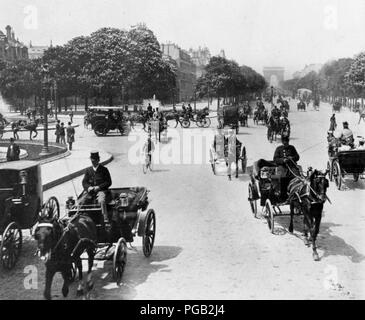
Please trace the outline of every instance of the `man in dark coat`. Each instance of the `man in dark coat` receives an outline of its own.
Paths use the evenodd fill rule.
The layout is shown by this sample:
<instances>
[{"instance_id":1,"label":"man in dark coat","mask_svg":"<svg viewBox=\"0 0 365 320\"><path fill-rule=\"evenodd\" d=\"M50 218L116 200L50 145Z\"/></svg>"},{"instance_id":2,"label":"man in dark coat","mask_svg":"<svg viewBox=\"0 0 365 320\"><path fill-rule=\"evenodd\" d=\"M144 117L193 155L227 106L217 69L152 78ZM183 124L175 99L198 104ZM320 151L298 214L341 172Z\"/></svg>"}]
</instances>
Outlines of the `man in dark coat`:
<instances>
[{"instance_id":1,"label":"man in dark coat","mask_svg":"<svg viewBox=\"0 0 365 320\"><path fill-rule=\"evenodd\" d=\"M90 197L90 196L94 198L96 196L97 201L101 206L102 211L104 219L104 223L109 224L109 220L107 212L106 204L106 200L107 192L112 183L111 177L108 169L100 164L100 159L99 152L93 150L90 157L92 163L92 167L88 168L85 173L82 183L86 196L80 200L81 204L86 202Z\"/></svg>"},{"instance_id":2,"label":"man in dark coat","mask_svg":"<svg viewBox=\"0 0 365 320\"><path fill-rule=\"evenodd\" d=\"M18 145L14 143L14 138L10 138L10 144L7 151L7 161L17 161L21 158L19 158L20 154L20 149Z\"/></svg>"}]
</instances>

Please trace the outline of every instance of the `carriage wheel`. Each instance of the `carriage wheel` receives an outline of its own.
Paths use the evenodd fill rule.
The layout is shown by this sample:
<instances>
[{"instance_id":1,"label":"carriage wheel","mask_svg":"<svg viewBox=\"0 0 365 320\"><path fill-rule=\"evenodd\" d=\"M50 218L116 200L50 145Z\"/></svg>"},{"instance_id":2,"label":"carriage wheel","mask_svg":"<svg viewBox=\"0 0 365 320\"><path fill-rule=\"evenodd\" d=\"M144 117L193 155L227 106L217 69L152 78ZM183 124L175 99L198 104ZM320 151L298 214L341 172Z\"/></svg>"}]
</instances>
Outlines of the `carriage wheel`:
<instances>
[{"instance_id":1,"label":"carriage wheel","mask_svg":"<svg viewBox=\"0 0 365 320\"><path fill-rule=\"evenodd\" d=\"M340 166L337 160L333 164L333 177L335 181L336 185L339 191L340 190L341 190L342 181L341 170Z\"/></svg>"},{"instance_id":2,"label":"carriage wheel","mask_svg":"<svg viewBox=\"0 0 365 320\"><path fill-rule=\"evenodd\" d=\"M106 129L104 125L100 123L98 124L96 124L94 128L94 131L97 136L105 136L106 134Z\"/></svg>"},{"instance_id":3,"label":"carriage wheel","mask_svg":"<svg viewBox=\"0 0 365 320\"><path fill-rule=\"evenodd\" d=\"M257 200L254 200L254 196L257 191L255 191L256 186L251 183L249 183L248 190L249 197L248 200L250 203L251 210L255 218L257 218Z\"/></svg>"},{"instance_id":4,"label":"carriage wheel","mask_svg":"<svg viewBox=\"0 0 365 320\"><path fill-rule=\"evenodd\" d=\"M274 234L274 211L270 200L268 198L265 205L265 217L267 220L268 226L272 234Z\"/></svg>"},{"instance_id":5,"label":"carriage wheel","mask_svg":"<svg viewBox=\"0 0 365 320\"><path fill-rule=\"evenodd\" d=\"M21 230L15 222L11 222L7 227L4 232L2 236L2 240L0 248L0 256L3 268L9 270L13 269L20 255L22 247L22 234Z\"/></svg>"},{"instance_id":6,"label":"carriage wheel","mask_svg":"<svg viewBox=\"0 0 365 320\"><path fill-rule=\"evenodd\" d=\"M211 124L211 122L210 118L204 118L202 121L203 128L209 128Z\"/></svg>"},{"instance_id":7,"label":"carriage wheel","mask_svg":"<svg viewBox=\"0 0 365 320\"><path fill-rule=\"evenodd\" d=\"M42 209L41 216L47 219L47 220L58 219L59 219L60 215L60 208L59 203L56 197L51 197L51 198L47 200Z\"/></svg>"},{"instance_id":8,"label":"carriage wheel","mask_svg":"<svg viewBox=\"0 0 365 320\"><path fill-rule=\"evenodd\" d=\"M115 283L119 286L121 282L125 267L127 260L127 246L126 242L124 238L120 238L117 244L116 245L113 258L113 280L117 282Z\"/></svg>"},{"instance_id":9,"label":"carriage wheel","mask_svg":"<svg viewBox=\"0 0 365 320\"><path fill-rule=\"evenodd\" d=\"M327 163L327 169L329 173L329 179L332 183L333 179L333 175L331 167L331 164L329 160Z\"/></svg>"},{"instance_id":10,"label":"carriage wheel","mask_svg":"<svg viewBox=\"0 0 365 320\"><path fill-rule=\"evenodd\" d=\"M354 182L358 182L359 178L359 173L355 173L353 174Z\"/></svg>"},{"instance_id":11,"label":"carriage wheel","mask_svg":"<svg viewBox=\"0 0 365 320\"><path fill-rule=\"evenodd\" d=\"M181 123L182 127L185 128L189 128L191 124L190 121L191 120L183 120Z\"/></svg>"},{"instance_id":12,"label":"carriage wheel","mask_svg":"<svg viewBox=\"0 0 365 320\"><path fill-rule=\"evenodd\" d=\"M149 210L146 217L145 230L142 241L143 248L143 252L145 256L145 257L149 257L151 255L153 248L155 239L156 225L156 218L155 213L153 210Z\"/></svg>"}]
</instances>

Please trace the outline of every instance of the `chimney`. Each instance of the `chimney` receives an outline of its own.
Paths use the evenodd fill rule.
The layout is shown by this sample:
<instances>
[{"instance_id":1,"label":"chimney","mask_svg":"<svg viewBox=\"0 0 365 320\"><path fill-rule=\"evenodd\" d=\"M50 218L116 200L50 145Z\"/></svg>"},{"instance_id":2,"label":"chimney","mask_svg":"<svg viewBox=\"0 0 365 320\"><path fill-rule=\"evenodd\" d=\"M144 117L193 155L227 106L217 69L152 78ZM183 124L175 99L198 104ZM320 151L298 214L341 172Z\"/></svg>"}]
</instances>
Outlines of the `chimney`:
<instances>
[{"instance_id":1,"label":"chimney","mask_svg":"<svg viewBox=\"0 0 365 320\"><path fill-rule=\"evenodd\" d=\"M9 26L6 26L6 32L8 40L8 41L11 40L11 26L7 25Z\"/></svg>"}]
</instances>

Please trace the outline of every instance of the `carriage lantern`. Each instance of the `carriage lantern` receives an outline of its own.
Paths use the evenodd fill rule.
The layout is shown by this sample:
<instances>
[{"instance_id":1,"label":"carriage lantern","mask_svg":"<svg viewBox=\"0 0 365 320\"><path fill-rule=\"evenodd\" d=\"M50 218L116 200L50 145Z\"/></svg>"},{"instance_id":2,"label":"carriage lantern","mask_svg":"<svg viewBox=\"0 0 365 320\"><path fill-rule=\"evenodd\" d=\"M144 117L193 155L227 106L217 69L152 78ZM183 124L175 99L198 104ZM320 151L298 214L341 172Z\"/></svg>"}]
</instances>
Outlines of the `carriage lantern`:
<instances>
[{"instance_id":1,"label":"carriage lantern","mask_svg":"<svg viewBox=\"0 0 365 320\"><path fill-rule=\"evenodd\" d=\"M126 193L121 193L120 196L120 203L121 207L128 207L129 203L128 202L128 194Z\"/></svg>"},{"instance_id":2,"label":"carriage lantern","mask_svg":"<svg viewBox=\"0 0 365 320\"><path fill-rule=\"evenodd\" d=\"M28 181L27 176L27 172L24 170L23 170L19 172L20 179L20 183L22 186L22 193L24 197L26 193L25 186L26 185Z\"/></svg>"}]
</instances>

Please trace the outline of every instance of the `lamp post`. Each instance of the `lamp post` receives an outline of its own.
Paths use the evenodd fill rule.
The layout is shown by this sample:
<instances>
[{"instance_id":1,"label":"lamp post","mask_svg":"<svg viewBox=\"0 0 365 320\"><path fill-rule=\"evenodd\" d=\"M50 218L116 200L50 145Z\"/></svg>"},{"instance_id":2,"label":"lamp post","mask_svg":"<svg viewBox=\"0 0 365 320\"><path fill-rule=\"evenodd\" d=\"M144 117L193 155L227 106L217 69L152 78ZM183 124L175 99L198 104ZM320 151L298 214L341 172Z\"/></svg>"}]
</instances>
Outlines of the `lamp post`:
<instances>
[{"instance_id":1,"label":"lamp post","mask_svg":"<svg viewBox=\"0 0 365 320\"><path fill-rule=\"evenodd\" d=\"M58 120L57 109L58 105L57 107L57 85L56 81L53 82L54 96L54 101L55 113L55 117L56 121Z\"/></svg>"},{"instance_id":2,"label":"lamp post","mask_svg":"<svg viewBox=\"0 0 365 320\"><path fill-rule=\"evenodd\" d=\"M49 66L48 64L44 64L43 66L42 64L42 74L43 76L42 87L44 95L44 108L43 112L44 124L44 145L43 145L41 153L38 155L43 156L48 155L50 154L48 146L48 112L47 93L50 88L49 70Z\"/></svg>"}]
</instances>

